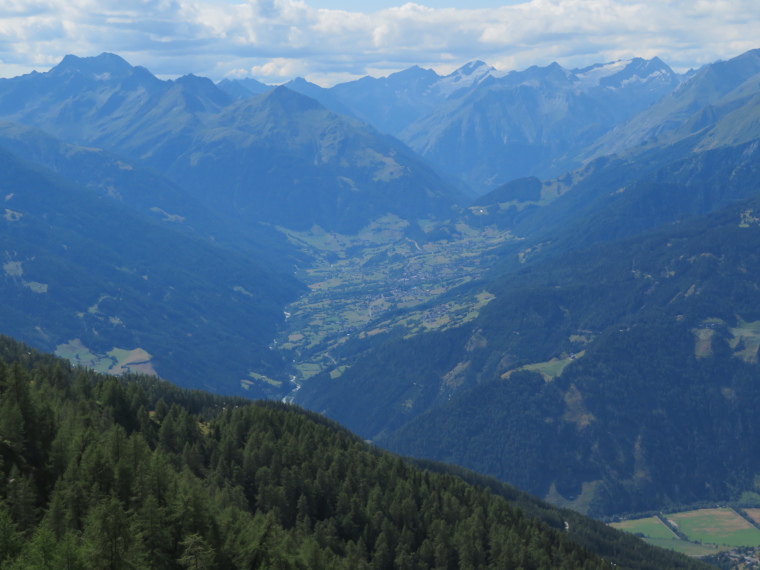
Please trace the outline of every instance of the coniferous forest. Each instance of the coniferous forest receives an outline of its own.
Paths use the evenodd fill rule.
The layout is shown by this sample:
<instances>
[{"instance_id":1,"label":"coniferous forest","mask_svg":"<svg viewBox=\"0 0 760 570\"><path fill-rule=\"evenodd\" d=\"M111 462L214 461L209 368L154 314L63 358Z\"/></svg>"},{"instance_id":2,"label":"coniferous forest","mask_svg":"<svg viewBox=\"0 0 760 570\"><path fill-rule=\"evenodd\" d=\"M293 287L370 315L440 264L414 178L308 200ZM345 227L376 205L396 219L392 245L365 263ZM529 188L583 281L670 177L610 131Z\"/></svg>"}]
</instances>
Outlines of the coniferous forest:
<instances>
[{"instance_id":1,"label":"coniferous forest","mask_svg":"<svg viewBox=\"0 0 760 570\"><path fill-rule=\"evenodd\" d=\"M563 513L508 487L482 478L472 485L439 464L425 470L391 454L377 450L330 421L295 407L270 402L252 403L244 400L184 390L152 377L113 377L97 374L3 337L0 345L0 569L245 568L456 568L593 569L610 567L611 561L626 568L701 568L702 564L677 554L660 551L575 513Z\"/></svg>"}]
</instances>

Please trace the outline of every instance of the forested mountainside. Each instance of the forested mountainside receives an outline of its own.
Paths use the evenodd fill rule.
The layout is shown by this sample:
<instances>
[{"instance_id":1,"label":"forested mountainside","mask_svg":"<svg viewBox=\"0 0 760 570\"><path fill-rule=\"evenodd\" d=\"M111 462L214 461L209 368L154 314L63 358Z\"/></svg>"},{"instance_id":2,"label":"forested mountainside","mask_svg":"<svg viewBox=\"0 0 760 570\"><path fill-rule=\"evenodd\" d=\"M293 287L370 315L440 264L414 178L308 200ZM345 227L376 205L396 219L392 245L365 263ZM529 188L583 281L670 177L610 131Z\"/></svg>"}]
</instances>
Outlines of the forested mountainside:
<instances>
[{"instance_id":1,"label":"forested mountainside","mask_svg":"<svg viewBox=\"0 0 760 570\"><path fill-rule=\"evenodd\" d=\"M218 243L207 233L209 217L194 217L190 207L183 208L180 191L169 184L165 202L158 196L137 199L127 192L139 184L119 184L123 199L108 195L107 190L80 186L27 162L0 147L0 163L5 214L0 219L0 249L3 253L0 313L4 331L45 350L54 351L80 363L117 374L131 370L157 373L191 387L262 397L270 393L271 385L249 376L254 370L287 381L280 356L267 348L282 318L282 306L295 298L302 287L290 273L286 257L276 262L261 252L266 241L242 237L236 248ZM274 252L285 249L275 240ZM176 204L168 212L158 207ZM233 231L225 234L232 242Z\"/></svg>"},{"instance_id":2,"label":"forested mountainside","mask_svg":"<svg viewBox=\"0 0 760 570\"><path fill-rule=\"evenodd\" d=\"M2 568L307 568L585 568L698 569L708 566L674 553L663 551L577 514L558 511L494 482L494 492L467 483L455 475L420 469L386 452L378 451L326 419L282 404L258 403L185 391L157 379L135 375L119 379L87 371L3 337L0 342L0 562ZM528 507L528 515L504 497ZM592 549L610 558L605 562Z\"/></svg>"},{"instance_id":3,"label":"forested mountainside","mask_svg":"<svg viewBox=\"0 0 760 570\"><path fill-rule=\"evenodd\" d=\"M298 392L297 400L400 453L453 462L490 474L544 497L568 503L595 515L646 510L664 504L737 497L745 491L757 491L754 476L760 472L756 414L757 343L760 228L755 215L760 209L757 196L701 218L682 222L627 241L606 243L525 264L521 270L500 274L482 285L497 296L467 326L384 342L374 337L372 348L336 379L327 374L314 377Z\"/></svg>"},{"instance_id":4,"label":"forested mountainside","mask_svg":"<svg viewBox=\"0 0 760 570\"><path fill-rule=\"evenodd\" d=\"M507 242L498 254L497 271L503 275L525 264L562 255L597 244L638 235L665 225L685 221L755 195L760 191L759 138L745 143L699 152L685 152L680 144L659 148L635 157L609 157L596 160L583 168L566 174L558 179L543 182L533 178L515 180L476 200L467 219L474 227L500 226L521 237L519 241Z\"/></svg>"},{"instance_id":5,"label":"forested mountainside","mask_svg":"<svg viewBox=\"0 0 760 570\"><path fill-rule=\"evenodd\" d=\"M148 168L138 161L111 154L101 149L72 144L61 140L38 129L17 123L0 121L0 145L17 157L43 168L56 176L129 208L137 213L193 236L211 240L245 252L255 258L264 261L274 269L288 269L297 260L295 251L289 247L283 235L270 227L258 224L232 226L191 196L187 190L173 182L156 170ZM7 186L4 190L13 191L12 186Z\"/></svg>"}]
</instances>

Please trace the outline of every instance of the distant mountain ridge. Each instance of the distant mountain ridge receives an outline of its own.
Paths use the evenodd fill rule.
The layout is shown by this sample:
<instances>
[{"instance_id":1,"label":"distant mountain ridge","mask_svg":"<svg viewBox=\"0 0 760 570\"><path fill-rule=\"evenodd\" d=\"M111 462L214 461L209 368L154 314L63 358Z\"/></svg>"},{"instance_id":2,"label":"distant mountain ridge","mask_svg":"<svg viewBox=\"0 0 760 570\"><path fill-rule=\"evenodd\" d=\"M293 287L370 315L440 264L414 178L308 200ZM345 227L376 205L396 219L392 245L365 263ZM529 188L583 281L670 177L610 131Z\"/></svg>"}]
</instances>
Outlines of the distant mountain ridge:
<instances>
[{"instance_id":1,"label":"distant mountain ridge","mask_svg":"<svg viewBox=\"0 0 760 570\"><path fill-rule=\"evenodd\" d=\"M242 102L224 92L207 79L188 75L171 82L159 80L143 68L133 67L113 53L91 58L67 57L52 70L0 81L0 116L7 120L35 126L71 143L101 147L157 169L186 187L203 205L237 223L265 222L306 229L314 224L343 231L353 231L390 212L406 218L449 215L451 206L464 200L458 189L445 181L403 144L364 125L326 110L316 101L281 87Z\"/></svg>"},{"instance_id":2,"label":"distant mountain ridge","mask_svg":"<svg viewBox=\"0 0 760 570\"><path fill-rule=\"evenodd\" d=\"M325 89L300 79L287 83L290 88L316 99L334 112L351 115L369 123L379 130L397 136L443 172L461 178L478 193L515 178L532 175L541 176L556 174L576 165L573 152L595 141L597 137L649 106L679 85L682 79L657 57L650 60L637 58L568 70L556 63L543 67L534 66L522 71L501 72L481 61L473 61L445 76L439 76L435 71L415 66L383 78L366 77Z\"/></svg>"},{"instance_id":3,"label":"distant mountain ridge","mask_svg":"<svg viewBox=\"0 0 760 570\"><path fill-rule=\"evenodd\" d=\"M758 138L760 131L758 126L760 79L760 50L753 50L726 61L719 61L705 66L695 73L685 82L658 102L609 132L587 150L584 155L585 159L616 153L628 153L637 154L683 142L685 152L715 148L722 145L742 143Z\"/></svg>"}]
</instances>

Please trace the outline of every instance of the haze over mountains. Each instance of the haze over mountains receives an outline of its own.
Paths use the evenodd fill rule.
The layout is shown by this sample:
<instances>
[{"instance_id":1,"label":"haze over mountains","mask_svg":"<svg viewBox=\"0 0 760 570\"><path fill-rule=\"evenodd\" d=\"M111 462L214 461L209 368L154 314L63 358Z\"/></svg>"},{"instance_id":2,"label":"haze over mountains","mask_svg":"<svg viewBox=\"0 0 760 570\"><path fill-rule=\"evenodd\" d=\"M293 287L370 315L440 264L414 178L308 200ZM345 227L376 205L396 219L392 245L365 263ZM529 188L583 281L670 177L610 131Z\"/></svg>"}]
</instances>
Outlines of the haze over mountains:
<instances>
[{"instance_id":1,"label":"haze over mountains","mask_svg":"<svg viewBox=\"0 0 760 570\"><path fill-rule=\"evenodd\" d=\"M0 81L0 112L7 120L32 125L76 144L96 146L140 161L172 178L213 211L245 222L262 221L306 229L316 222L327 229L355 231L386 211L419 218L430 213L449 215L449 208L461 195L404 146L354 120L332 114L313 100L280 87L256 99L236 102L209 80L189 75L174 81L160 81L143 68L133 67L113 53L92 58L67 57L49 72Z\"/></svg>"},{"instance_id":2,"label":"haze over mountains","mask_svg":"<svg viewBox=\"0 0 760 570\"><path fill-rule=\"evenodd\" d=\"M614 126L624 122L674 89L681 80L661 59L636 59L593 65L583 69L566 70L556 63L543 68L535 66L523 71L500 72L480 61L473 62L442 78L433 71L416 67L378 79L370 77L324 89L302 80L288 82L288 87L318 100L335 112L350 113L383 131L397 136L443 172L461 179L479 193L520 176L558 174L576 164L574 151L589 144Z\"/></svg>"},{"instance_id":3,"label":"haze over mountains","mask_svg":"<svg viewBox=\"0 0 760 570\"><path fill-rule=\"evenodd\" d=\"M569 71L556 64L503 74L477 61L445 77L417 67L380 79L368 78L323 89L300 80L271 89L244 81L213 82L193 75L166 82L110 53L93 58L68 57L50 71L0 81L0 144L4 173L2 331L36 346L118 373L147 367L178 384L228 393L285 398L334 418L364 438L402 453L452 462L501 478L554 502L596 515L611 515L703 501L760 500L757 439L760 247L758 145L760 141L760 52L753 51L680 77L659 59L606 63Z\"/></svg>"}]
</instances>

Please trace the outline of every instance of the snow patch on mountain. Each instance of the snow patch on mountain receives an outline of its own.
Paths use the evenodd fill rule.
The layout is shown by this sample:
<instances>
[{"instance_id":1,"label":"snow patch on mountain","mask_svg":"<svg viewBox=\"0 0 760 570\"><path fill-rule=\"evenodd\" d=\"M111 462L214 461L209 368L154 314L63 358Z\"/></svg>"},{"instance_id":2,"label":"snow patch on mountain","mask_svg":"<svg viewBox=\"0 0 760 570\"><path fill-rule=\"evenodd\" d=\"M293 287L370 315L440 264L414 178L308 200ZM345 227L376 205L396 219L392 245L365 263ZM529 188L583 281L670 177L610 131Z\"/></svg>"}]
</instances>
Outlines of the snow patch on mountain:
<instances>
[{"instance_id":1,"label":"snow patch on mountain","mask_svg":"<svg viewBox=\"0 0 760 570\"><path fill-rule=\"evenodd\" d=\"M573 72L578 79L579 87L584 90L599 86L602 79L612 76L624 70L628 65L632 63L632 60L618 60L618 61L601 64L596 64L586 68L573 70Z\"/></svg>"},{"instance_id":2,"label":"snow patch on mountain","mask_svg":"<svg viewBox=\"0 0 760 570\"><path fill-rule=\"evenodd\" d=\"M448 98L460 90L472 88L488 77L498 72L496 69L481 61L473 61L461 67L447 76L443 77L435 84L434 88L442 98Z\"/></svg>"}]
</instances>

